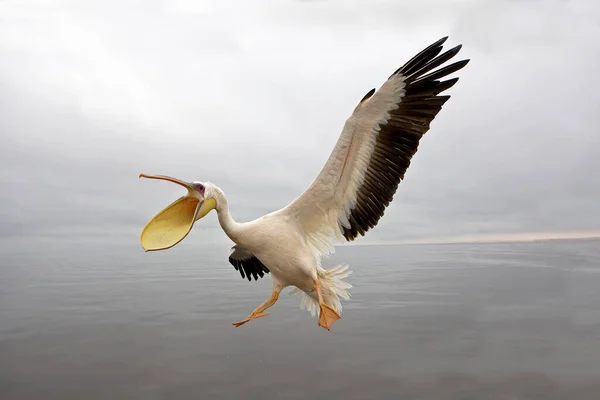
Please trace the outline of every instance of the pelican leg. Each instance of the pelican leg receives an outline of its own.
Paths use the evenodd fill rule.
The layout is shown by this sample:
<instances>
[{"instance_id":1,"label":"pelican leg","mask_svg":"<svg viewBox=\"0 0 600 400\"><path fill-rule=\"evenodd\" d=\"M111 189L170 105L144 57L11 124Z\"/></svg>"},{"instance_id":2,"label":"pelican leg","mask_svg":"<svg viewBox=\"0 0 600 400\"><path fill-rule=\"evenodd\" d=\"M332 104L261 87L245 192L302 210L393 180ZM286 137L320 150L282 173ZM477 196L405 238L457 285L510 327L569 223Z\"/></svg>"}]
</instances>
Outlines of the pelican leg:
<instances>
[{"instance_id":1,"label":"pelican leg","mask_svg":"<svg viewBox=\"0 0 600 400\"><path fill-rule=\"evenodd\" d=\"M274 288L271 297L265 302L257 307L248 317L243 320L233 323L234 327L238 327L253 319L263 317L269 315L269 314L263 311L275 304L279 296L281 289L277 288Z\"/></svg>"},{"instance_id":2,"label":"pelican leg","mask_svg":"<svg viewBox=\"0 0 600 400\"><path fill-rule=\"evenodd\" d=\"M325 329L329 331L332 324L336 321L341 318L339 314L330 307L325 304L323 300L321 289L318 279L313 279L314 285L317 291L320 308L319 320L318 325Z\"/></svg>"}]
</instances>

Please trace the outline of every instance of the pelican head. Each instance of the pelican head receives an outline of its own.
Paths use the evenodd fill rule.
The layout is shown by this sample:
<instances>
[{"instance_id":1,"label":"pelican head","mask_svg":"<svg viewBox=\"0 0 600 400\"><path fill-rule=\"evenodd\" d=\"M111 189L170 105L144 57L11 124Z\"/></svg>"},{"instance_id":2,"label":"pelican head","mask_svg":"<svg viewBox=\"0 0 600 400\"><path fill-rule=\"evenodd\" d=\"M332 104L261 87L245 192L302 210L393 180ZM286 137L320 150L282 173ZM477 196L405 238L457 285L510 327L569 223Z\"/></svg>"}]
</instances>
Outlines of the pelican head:
<instances>
[{"instance_id":1,"label":"pelican head","mask_svg":"<svg viewBox=\"0 0 600 400\"><path fill-rule=\"evenodd\" d=\"M186 182L169 176L140 174L139 178L158 179L175 183L187 189L187 194L181 197L166 207L152 218L144 227L140 237L140 241L145 251L165 250L174 246L183 240L190 232L195 222L207 215L210 211L216 208L216 202L211 184L196 181Z\"/></svg>"}]
</instances>

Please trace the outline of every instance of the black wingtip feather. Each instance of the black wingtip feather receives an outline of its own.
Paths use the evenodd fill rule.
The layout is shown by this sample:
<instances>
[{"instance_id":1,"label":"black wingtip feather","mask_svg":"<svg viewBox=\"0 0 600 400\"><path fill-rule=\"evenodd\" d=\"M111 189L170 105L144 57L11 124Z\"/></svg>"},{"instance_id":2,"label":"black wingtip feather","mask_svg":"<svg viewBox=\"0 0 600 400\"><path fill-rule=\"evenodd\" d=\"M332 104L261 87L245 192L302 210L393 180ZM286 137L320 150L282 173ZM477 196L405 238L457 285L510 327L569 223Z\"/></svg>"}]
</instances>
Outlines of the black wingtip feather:
<instances>
[{"instance_id":1,"label":"black wingtip feather","mask_svg":"<svg viewBox=\"0 0 600 400\"><path fill-rule=\"evenodd\" d=\"M429 81L440 79L461 69L466 65L467 65L470 60L461 60L430 73L419 78L415 82L430 80Z\"/></svg>"},{"instance_id":2,"label":"black wingtip feather","mask_svg":"<svg viewBox=\"0 0 600 400\"><path fill-rule=\"evenodd\" d=\"M446 36L433 43L421 51L413 57L402 66L395 71L390 77L400 73L405 75L407 71L415 69L415 66L420 65L435 57L441 50L443 45L449 37Z\"/></svg>"}]
</instances>

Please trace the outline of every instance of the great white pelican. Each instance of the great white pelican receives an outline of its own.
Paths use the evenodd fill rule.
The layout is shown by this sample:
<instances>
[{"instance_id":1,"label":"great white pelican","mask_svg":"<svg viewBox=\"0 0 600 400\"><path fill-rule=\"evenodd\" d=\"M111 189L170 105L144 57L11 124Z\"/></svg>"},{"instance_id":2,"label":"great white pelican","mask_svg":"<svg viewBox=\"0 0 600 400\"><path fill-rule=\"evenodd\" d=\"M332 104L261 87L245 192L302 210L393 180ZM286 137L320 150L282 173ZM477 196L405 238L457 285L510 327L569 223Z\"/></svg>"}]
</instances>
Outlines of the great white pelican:
<instances>
[{"instance_id":1,"label":"great white pelican","mask_svg":"<svg viewBox=\"0 0 600 400\"><path fill-rule=\"evenodd\" d=\"M145 252L172 248L186 237L196 222L214 209L224 233L235 243L228 260L244 278L257 280L270 273L272 281L272 293L269 299L257 307L244 319L232 324L238 327L251 320L269 315L265 311L275 304L283 288L290 286L300 297L301 306L314 316L318 313L318 325L327 330L340 318L342 307L340 298L349 299L350 284L344 280L352 273L345 264L325 270L321 265L321 257L334 251L334 240L351 241L375 227L389 205L417 150L421 138L428 131L433 120L450 96L441 94L457 82L459 78L441 79L461 69L468 63L468 59L442 66L459 52L461 44L441 54L446 36L421 51L392 74L377 91L372 88L362 99L345 122L342 132L329 158L312 184L298 197L285 207L248 222L237 222L230 215L227 198L223 190L211 182L185 181L166 176L141 174L140 177L169 181L187 188L187 193L161 211L148 222L141 233L140 240Z\"/></svg>"}]
</instances>

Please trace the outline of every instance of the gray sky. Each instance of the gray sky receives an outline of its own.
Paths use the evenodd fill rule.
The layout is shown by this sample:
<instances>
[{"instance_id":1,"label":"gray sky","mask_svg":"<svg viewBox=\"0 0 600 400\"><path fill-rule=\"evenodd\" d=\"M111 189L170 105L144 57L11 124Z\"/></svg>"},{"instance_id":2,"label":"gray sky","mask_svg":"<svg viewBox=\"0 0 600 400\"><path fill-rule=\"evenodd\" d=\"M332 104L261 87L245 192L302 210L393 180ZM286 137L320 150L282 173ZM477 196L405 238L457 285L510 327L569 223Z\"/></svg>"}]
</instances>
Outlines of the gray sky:
<instances>
[{"instance_id":1,"label":"gray sky","mask_svg":"<svg viewBox=\"0 0 600 400\"><path fill-rule=\"evenodd\" d=\"M396 241L510 233L600 231L600 96L597 73L600 61L600 6L594 1L516 1L446 0L413 2L364 0L280 1L25 1L0 1L0 203L0 237L74 235L136 238L147 219L183 193L175 184L137 179L139 172L171 175L188 180L211 180L227 192L234 218L247 221L284 206L307 187L326 161L345 120L365 93L380 84L413 54L441 37L449 35L448 47L463 43L460 57L472 59L451 91L452 98L433 123L391 205L376 229L357 242ZM227 241L213 215L200 222L187 240Z\"/></svg>"}]
</instances>

